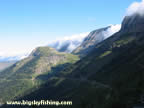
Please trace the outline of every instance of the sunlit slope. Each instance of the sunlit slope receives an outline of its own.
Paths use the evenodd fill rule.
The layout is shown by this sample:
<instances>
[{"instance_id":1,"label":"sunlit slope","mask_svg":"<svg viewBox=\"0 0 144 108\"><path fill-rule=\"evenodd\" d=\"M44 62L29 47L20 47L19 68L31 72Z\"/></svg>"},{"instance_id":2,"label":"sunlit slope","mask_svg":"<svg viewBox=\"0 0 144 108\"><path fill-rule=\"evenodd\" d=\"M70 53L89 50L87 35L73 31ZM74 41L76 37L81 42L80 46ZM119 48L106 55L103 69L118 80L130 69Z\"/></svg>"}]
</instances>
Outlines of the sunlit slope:
<instances>
[{"instance_id":1,"label":"sunlit slope","mask_svg":"<svg viewBox=\"0 0 144 108\"><path fill-rule=\"evenodd\" d=\"M22 98L31 100L36 99L40 100L41 98L48 99L62 99L73 100L73 108L129 108L133 107L134 104L138 104L141 96L144 94L144 83L143 85L144 77L144 73L143 75L144 69L144 29L138 29L133 27L142 27L144 23L137 23L142 19L141 16L135 16L137 22L132 22L125 26L129 20L134 17L130 17L130 19L125 22L125 19L123 22L122 30L111 37L95 46L93 50L85 57L76 63L70 66L59 73L54 78L54 76L49 79L46 84L42 85L38 90Z\"/></svg>"},{"instance_id":2,"label":"sunlit slope","mask_svg":"<svg viewBox=\"0 0 144 108\"><path fill-rule=\"evenodd\" d=\"M40 84L45 82L48 78L50 76L62 70L66 66L75 62L78 60L78 57L71 54L61 53L57 52L55 49L48 47L39 47L34 50L29 57L22 60L18 62L9 68L4 71L0 73L0 100L3 101L9 100L23 95L26 93L28 93L33 90L40 85Z\"/></svg>"}]
</instances>

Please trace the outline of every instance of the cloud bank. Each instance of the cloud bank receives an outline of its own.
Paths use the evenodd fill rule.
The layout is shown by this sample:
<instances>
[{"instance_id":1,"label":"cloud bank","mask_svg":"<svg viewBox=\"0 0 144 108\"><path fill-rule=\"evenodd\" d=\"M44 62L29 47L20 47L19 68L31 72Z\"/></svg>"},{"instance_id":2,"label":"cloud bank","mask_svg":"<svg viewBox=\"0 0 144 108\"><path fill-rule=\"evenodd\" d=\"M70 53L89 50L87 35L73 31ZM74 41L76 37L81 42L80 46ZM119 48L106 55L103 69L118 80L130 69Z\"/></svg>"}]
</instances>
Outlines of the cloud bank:
<instances>
[{"instance_id":1,"label":"cloud bank","mask_svg":"<svg viewBox=\"0 0 144 108\"><path fill-rule=\"evenodd\" d=\"M134 14L144 15L144 0L140 1L142 2L133 2L128 8L126 12L126 16L130 16Z\"/></svg>"},{"instance_id":2,"label":"cloud bank","mask_svg":"<svg viewBox=\"0 0 144 108\"><path fill-rule=\"evenodd\" d=\"M52 42L49 44L47 45L54 48L59 51L64 52L70 53L75 49L82 43L86 36L89 36L87 35L91 32L85 32L87 33L83 33L75 35L69 36L70 37L65 37L61 39L55 40L57 41ZM116 25L111 25L107 30L102 32L104 39L104 40L106 39L112 35L120 30L121 26L122 25L118 24Z\"/></svg>"},{"instance_id":3,"label":"cloud bank","mask_svg":"<svg viewBox=\"0 0 144 108\"><path fill-rule=\"evenodd\" d=\"M21 46L11 45L13 47L8 46L7 48L3 47L0 47L0 62L11 61L18 61L27 57L28 57L32 50L36 47L40 46L45 46L46 45L46 42L45 41L45 45L44 44L42 45L28 45L26 46L25 44ZM57 41L52 41L50 44L48 41L47 43L49 43L48 46L55 48L58 50L65 50L66 47L66 51L64 52L70 52L78 46L80 45L83 40L89 33L90 32L85 32L87 33L82 33L70 36L59 38L55 40Z\"/></svg>"},{"instance_id":4,"label":"cloud bank","mask_svg":"<svg viewBox=\"0 0 144 108\"><path fill-rule=\"evenodd\" d=\"M70 53L75 49L82 43L86 36L88 36L89 32L85 32L85 33L76 34L71 36L68 36L56 39L56 40L49 43L48 42L48 46L55 48L57 50L62 52L66 52ZM0 48L0 62L7 61L17 61L25 58L28 57L28 56L34 48L24 48L26 47L17 48L16 46L13 48L8 49L8 48L3 51L3 48ZM122 25L111 25L107 30L103 32L104 36L104 40L105 39L109 37L120 30L121 26Z\"/></svg>"},{"instance_id":5,"label":"cloud bank","mask_svg":"<svg viewBox=\"0 0 144 108\"><path fill-rule=\"evenodd\" d=\"M63 52L67 52L70 53L71 52L81 44L84 39L89 33L90 32L85 32L87 33L82 33L70 36L65 37L60 39L56 39L58 40L52 42L47 45L51 47L52 47L59 51Z\"/></svg>"},{"instance_id":6,"label":"cloud bank","mask_svg":"<svg viewBox=\"0 0 144 108\"><path fill-rule=\"evenodd\" d=\"M111 36L115 33L119 31L121 28L121 24L116 24L118 25L111 25L107 30L103 32L104 35L104 39L106 39Z\"/></svg>"},{"instance_id":7,"label":"cloud bank","mask_svg":"<svg viewBox=\"0 0 144 108\"><path fill-rule=\"evenodd\" d=\"M27 48L21 47L21 50L20 48L16 48L16 46L14 47L5 49L5 46L3 49L1 46L0 51L0 62L11 61L17 61L25 58L28 57L28 56L31 52L33 49L34 48Z\"/></svg>"},{"instance_id":8,"label":"cloud bank","mask_svg":"<svg viewBox=\"0 0 144 108\"><path fill-rule=\"evenodd\" d=\"M8 54L10 55L0 55L0 62L14 61L18 61L27 57L28 57L29 54L27 53L28 54L24 53L21 53L23 54L18 54L12 55Z\"/></svg>"}]
</instances>

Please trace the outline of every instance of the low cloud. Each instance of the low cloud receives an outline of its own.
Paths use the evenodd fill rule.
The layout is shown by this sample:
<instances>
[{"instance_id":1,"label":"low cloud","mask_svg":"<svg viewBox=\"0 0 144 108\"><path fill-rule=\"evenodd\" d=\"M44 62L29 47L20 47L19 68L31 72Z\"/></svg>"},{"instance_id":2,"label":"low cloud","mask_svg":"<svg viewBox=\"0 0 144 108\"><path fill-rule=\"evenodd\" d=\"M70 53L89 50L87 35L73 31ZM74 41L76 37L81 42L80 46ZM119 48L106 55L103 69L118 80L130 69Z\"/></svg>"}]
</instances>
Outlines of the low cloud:
<instances>
[{"instance_id":1,"label":"low cloud","mask_svg":"<svg viewBox=\"0 0 144 108\"><path fill-rule=\"evenodd\" d=\"M0 53L0 62L11 61L17 61L25 58L28 57L29 53L18 53L14 52L16 53L11 53L3 54L5 53Z\"/></svg>"},{"instance_id":2,"label":"low cloud","mask_svg":"<svg viewBox=\"0 0 144 108\"><path fill-rule=\"evenodd\" d=\"M70 53L71 52L75 49L82 43L86 36L88 36L89 32L85 32L85 33L76 34L71 36L68 36L56 39L57 40L50 42L52 43L48 43L48 46L52 47L59 51L66 52ZM1 48L0 51L0 62L3 61L15 61L23 59L27 57L28 57L28 56L34 48L16 48L16 46L13 48L10 47L8 50L8 48L4 50L3 49L5 48ZM119 31L121 26L122 25L111 25L107 30L102 33L104 33L104 37L105 39L109 37L113 34Z\"/></svg>"},{"instance_id":3,"label":"low cloud","mask_svg":"<svg viewBox=\"0 0 144 108\"><path fill-rule=\"evenodd\" d=\"M47 45L51 47L52 47L59 51L66 52L70 53L71 52L81 44L84 39L89 33L90 32L85 32L87 33L82 33L70 36L64 37L60 39L56 39L58 40L52 42Z\"/></svg>"},{"instance_id":4,"label":"low cloud","mask_svg":"<svg viewBox=\"0 0 144 108\"><path fill-rule=\"evenodd\" d=\"M45 46L43 45L35 45L35 47L34 47L30 46L29 45L29 49L27 46L17 47L16 45L12 47L6 47L8 48L2 47L0 49L0 62L9 61L17 61L25 58L29 56L29 55L33 49L38 46ZM58 50L64 48L65 45L67 48L66 52L70 52L78 46L80 45L83 40L89 33L90 32L85 32L87 33L83 33L74 35L61 38L55 39L57 40L50 43L48 42L49 44L47 45L55 48Z\"/></svg>"},{"instance_id":5,"label":"low cloud","mask_svg":"<svg viewBox=\"0 0 144 108\"><path fill-rule=\"evenodd\" d=\"M134 14L144 15L144 0L140 1L142 2L133 2L128 8L126 12L126 16L130 16Z\"/></svg>"},{"instance_id":6,"label":"low cloud","mask_svg":"<svg viewBox=\"0 0 144 108\"><path fill-rule=\"evenodd\" d=\"M107 30L103 32L104 35L104 39L106 39L111 36L115 33L119 31L121 28L121 24L116 24L118 25L111 25Z\"/></svg>"},{"instance_id":7,"label":"low cloud","mask_svg":"<svg viewBox=\"0 0 144 108\"><path fill-rule=\"evenodd\" d=\"M85 32L87 33L83 33L74 35L67 37L65 37L61 39L55 40L57 41L52 42L49 44L47 45L54 48L59 51L63 52L67 52L70 53L75 49L82 43L86 36L88 36L89 32ZM110 25L110 26L107 30L102 32L104 37L104 39L106 39L112 35L120 30L121 26L122 25L116 24L118 25Z\"/></svg>"}]
</instances>

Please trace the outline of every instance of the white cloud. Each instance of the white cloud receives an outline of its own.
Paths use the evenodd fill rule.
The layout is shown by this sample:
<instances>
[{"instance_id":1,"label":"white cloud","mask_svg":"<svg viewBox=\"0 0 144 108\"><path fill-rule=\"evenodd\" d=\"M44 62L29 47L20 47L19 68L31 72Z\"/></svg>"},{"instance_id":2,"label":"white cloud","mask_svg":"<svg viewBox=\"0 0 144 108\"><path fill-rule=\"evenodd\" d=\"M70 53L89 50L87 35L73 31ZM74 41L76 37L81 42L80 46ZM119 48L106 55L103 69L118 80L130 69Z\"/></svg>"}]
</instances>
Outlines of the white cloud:
<instances>
[{"instance_id":1,"label":"white cloud","mask_svg":"<svg viewBox=\"0 0 144 108\"><path fill-rule=\"evenodd\" d=\"M118 25L111 25L107 30L103 32L104 35L104 39L106 39L111 36L115 33L119 31L121 28L121 24L116 24Z\"/></svg>"},{"instance_id":2,"label":"white cloud","mask_svg":"<svg viewBox=\"0 0 144 108\"><path fill-rule=\"evenodd\" d=\"M43 46L47 45L48 42L50 45L49 38L42 38L38 39L35 37L32 39L19 39L16 41L12 38L2 38L0 42L0 61L7 61L20 60L25 58L29 56L28 55L32 52L32 50L39 46ZM58 43L57 49L61 48L64 44L69 46L67 51L69 52L73 50L75 48L82 42L86 35L88 35L88 33L80 33L82 34L78 34L70 36L59 38L56 39L56 41L52 41L53 45L54 45L55 42L55 46L57 41ZM33 40L35 41L32 41Z\"/></svg>"},{"instance_id":3,"label":"white cloud","mask_svg":"<svg viewBox=\"0 0 144 108\"><path fill-rule=\"evenodd\" d=\"M85 32L87 33L75 34L77 35L68 36L60 39L56 39L58 40L52 42L47 45L51 47L52 47L58 50L58 51L62 51L70 53L71 52L81 44L86 36L88 36L89 32ZM110 26L107 30L102 32L104 39L106 39L112 35L120 30L121 26L122 25L118 24L116 25L110 25Z\"/></svg>"},{"instance_id":4,"label":"white cloud","mask_svg":"<svg viewBox=\"0 0 144 108\"><path fill-rule=\"evenodd\" d=\"M75 34L75 35L63 37L64 38L60 38L55 41L52 42L47 45L51 47L52 47L58 50L62 50L65 46L66 48L65 52L69 52L70 53L71 52L81 44L84 39L89 33L90 32L86 32L86 33Z\"/></svg>"},{"instance_id":5,"label":"white cloud","mask_svg":"<svg viewBox=\"0 0 144 108\"><path fill-rule=\"evenodd\" d=\"M5 61L20 60L28 56L35 47L40 46L44 46L44 44L48 43L48 47L49 46L56 48L58 50L63 49L61 48L67 47L66 52L71 52L81 44L86 36L88 36L89 32L85 32L85 33L76 34L71 36L61 37L63 38L57 38L55 41L49 42L48 39L43 39L46 41L41 41L31 42L31 38L28 42L28 40L24 41L22 41L24 39L21 39L21 41L14 41L16 42L10 41L14 39L9 38L11 39L6 38L5 40L3 37L3 41L1 41L0 45L3 47L0 47L0 61ZM107 30L103 32L106 40L106 38L107 38L116 32L119 31L120 27L120 25L111 25L111 27L107 29ZM33 38L37 40L39 39Z\"/></svg>"},{"instance_id":6,"label":"white cloud","mask_svg":"<svg viewBox=\"0 0 144 108\"><path fill-rule=\"evenodd\" d=\"M142 15L144 15L144 0L140 1L142 2L133 2L128 8L126 12L126 16L130 16L137 13L137 14Z\"/></svg>"},{"instance_id":7,"label":"white cloud","mask_svg":"<svg viewBox=\"0 0 144 108\"><path fill-rule=\"evenodd\" d=\"M12 52L9 50L5 50L5 52L0 52L0 61L15 61L23 59L27 57L28 57L28 56L30 52L28 51L20 52L22 51L17 51L13 50Z\"/></svg>"}]
</instances>

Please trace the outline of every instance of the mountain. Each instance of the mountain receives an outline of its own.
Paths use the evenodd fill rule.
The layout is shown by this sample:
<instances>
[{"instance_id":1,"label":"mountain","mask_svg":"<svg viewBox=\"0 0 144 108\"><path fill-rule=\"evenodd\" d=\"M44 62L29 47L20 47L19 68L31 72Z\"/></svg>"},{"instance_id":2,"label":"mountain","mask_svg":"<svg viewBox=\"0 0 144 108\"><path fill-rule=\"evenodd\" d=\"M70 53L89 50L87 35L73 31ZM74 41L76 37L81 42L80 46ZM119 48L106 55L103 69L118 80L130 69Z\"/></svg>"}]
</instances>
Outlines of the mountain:
<instances>
[{"instance_id":1,"label":"mountain","mask_svg":"<svg viewBox=\"0 0 144 108\"><path fill-rule=\"evenodd\" d=\"M106 39L112 35L120 30L121 26L122 25L112 25L110 26L96 30L95 30L90 33L86 32L88 33L84 33L77 35L76 35L69 37L65 37L64 39L60 39L49 44L48 46L55 48L57 51L70 53L72 52L73 54L86 55L91 49L92 51L92 47Z\"/></svg>"},{"instance_id":2,"label":"mountain","mask_svg":"<svg viewBox=\"0 0 144 108\"><path fill-rule=\"evenodd\" d=\"M144 30L143 27L144 27L144 23L143 16L139 14L135 13L137 14L133 14L133 16L126 16L122 24L122 30L126 32L140 32Z\"/></svg>"},{"instance_id":3,"label":"mountain","mask_svg":"<svg viewBox=\"0 0 144 108\"><path fill-rule=\"evenodd\" d=\"M87 55L91 50L93 50L94 47L99 43L111 36L115 33L119 31L121 27L121 25L114 25L110 26L103 28L95 30L91 32L90 33L84 40L81 45L72 52L73 54L77 54L83 56Z\"/></svg>"},{"instance_id":4,"label":"mountain","mask_svg":"<svg viewBox=\"0 0 144 108\"><path fill-rule=\"evenodd\" d=\"M63 70L63 68L75 62L80 59L76 56L71 54L62 53L58 52L54 49L49 47L37 47L30 55L30 56L12 65L12 66L1 72L0 73L0 103L5 101L8 100L14 99L20 96L23 96L26 92L26 94L36 89L39 85L43 83L47 80L49 76L51 76L55 73L60 72L58 71Z\"/></svg>"},{"instance_id":5,"label":"mountain","mask_svg":"<svg viewBox=\"0 0 144 108\"><path fill-rule=\"evenodd\" d=\"M144 77L144 37L144 31L143 27L143 23L137 23L139 22L143 22L144 16L137 16L137 20L130 21L136 16L132 16L127 19L127 15L122 24L122 29L118 32L102 42L96 45L90 53L86 56L77 62L71 65L48 79L47 82L40 86L38 90L31 92L33 93L28 94L18 100L26 99L24 100L32 100L36 99L39 100L43 99L48 100L46 99L61 100L72 100L73 104L72 108L132 108L136 105L140 103L144 93L144 83L143 85ZM64 105L59 107L64 108ZM130 23L130 26L126 25ZM137 27L141 27L138 29L137 31Z\"/></svg>"}]
</instances>

